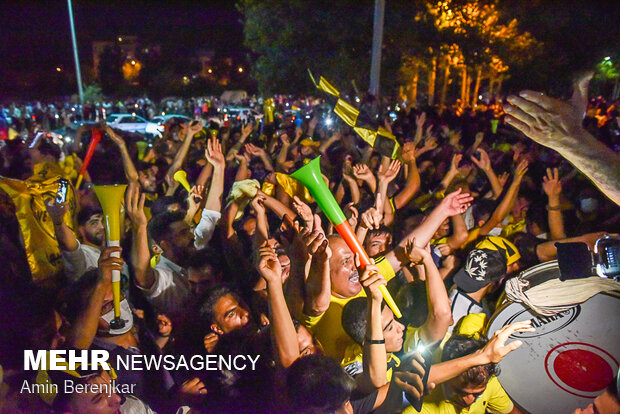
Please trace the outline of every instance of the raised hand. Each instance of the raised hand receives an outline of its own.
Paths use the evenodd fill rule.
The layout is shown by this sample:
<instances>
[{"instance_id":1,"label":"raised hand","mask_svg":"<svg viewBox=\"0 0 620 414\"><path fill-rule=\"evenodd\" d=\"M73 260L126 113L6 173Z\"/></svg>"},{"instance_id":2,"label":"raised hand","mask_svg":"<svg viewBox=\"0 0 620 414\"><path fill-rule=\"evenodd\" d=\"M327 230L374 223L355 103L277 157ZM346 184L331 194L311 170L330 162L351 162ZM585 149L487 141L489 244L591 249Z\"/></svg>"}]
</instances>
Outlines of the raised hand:
<instances>
[{"instance_id":1,"label":"raised hand","mask_svg":"<svg viewBox=\"0 0 620 414\"><path fill-rule=\"evenodd\" d=\"M187 199L188 205L188 211L197 211L198 208L203 198L204 186L202 185L196 185L192 187Z\"/></svg>"},{"instance_id":2,"label":"raised hand","mask_svg":"<svg viewBox=\"0 0 620 414\"><path fill-rule=\"evenodd\" d=\"M439 206L446 214L446 215L450 217L455 215L464 213L468 209L471 204L471 201L473 201L473 197L468 193L461 194L462 189L459 189L447 195L441 202Z\"/></svg>"},{"instance_id":3,"label":"raised hand","mask_svg":"<svg viewBox=\"0 0 620 414\"><path fill-rule=\"evenodd\" d=\"M361 226L370 229L378 229L381 225L383 218L383 200L381 194L377 194L377 197L375 202L375 206L371 208L364 212L361 216Z\"/></svg>"},{"instance_id":4,"label":"raised hand","mask_svg":"<svg viewBox=\"0 0 620 414\"><path fill-rule=\"evenodd\" d=\"M408 240L405 246L405 253L409 258L412 263L420 263L426 256L430 254L428 250L424 247L416 246L415 241L415 237L414 239Z\"/></svg>"},{"instance_id":5,"label":"raised hand","mask_svg":"<svg viewBox=\"0 0 620 414\"><path fill-rule=\"evenodd\" d=\"M294 196L293 201L293 206L298 215L303 219L306 226L312 232L313 220L314 222L313 215L311 208L305 203L297 196Z\"/></svg>"},{"instance_id":6,"label":"raised hand","mask_svg":"<svg viewBox=\"0 0 620 414\"><path fill-rule=\"evenodd\" d=\"M506 342L513 333L518 332L535 332L535 329L531 326L532 322L531 320L518 322L505 326L494 333L492 337L487 343L482 350L482 353L488 361L487 363L498 363L509 353L515 350L522 345L522 341L518 340L512 342L506 345Z\"/></svg>"},{"instance_id":7,"label":"raised hand","mask_svg":"<svg viewBox=\"0 0 620 414\"><path fill-rule=\"evenodd\" d=\"M514 177L515 181L521 181L528 169L528 162L525 158L516 166Z\"/></svg>"},{"instance_id":8,"label":"raised hand","mask_svg":"<svg viewBox=\"0 0 620 414\"><path fill-rule=\"evenodd\" d=\"M454 155L451 161L450 171L454 173L458 173L459 171L459 167L458 167L464 155L456 153L458 154L454 154Z\"/></svg>"},{"instance_id":9,"label":"raised hand","mask_svg":"<svg viewBox=\"0 0 620 414\"><path fill-rule=\"evenodd\" d=\"M397 160L392 160L389 165L385 169L383 164L379 166L378 176L379 180L384 182L389 183L395 179L399 172L401 167L401 163Z\"/></svg>"},{"instance_id":10,"label":"raised hand","mask_svg":"<svg viewBox=\"0 0 620 414\"><path fill-rule=\"evenodd\" d=\"M507 115L505 119L506 123L514 127L539 144L549 147L563 144L569 138L580 135L583 130L582 123L587 103L588 84L593 74L589 74L583 77L575 84L574 93L571 99L566 102L549 97L540 92L527 90L520 92L518 96L509 96L507 99L509 103L505 108Z\"/></svg>"},{"instance_id":11,"label":"raised hand","mask_svg":"<svg viewBox=\"0 0 620 414\"><path fill-rule=\"evenodd\" d=\"M252 123L248 123L248 124L242 127L241 135L243 139L247 138L252 132L254 127L254 124Z\"/></svg>"},{"instance_id":12,"label":"raised hand","mask_svg":"<svg viewBox=\"0 0 620 414\"><path fill-rule=\"evenodd\" d=\"M345 215L350 226L354 229L356 228L358 223L359 213L353 202L350 202L344 207L343 211Z\"/></svg>"},{"instance_id":13,"label":"raised hand","mask_svg":"<svg viewBox=\"0 0 620 414\"><path fill-rule=\"evenodd\" d=\"M101 276L101 280L106 284L111 284L112 280L112 274L113 270L123 271L122 269L124 262L120 255L122 251L122 248L117 246L118 247L106 247L100 256L98 260L98 269ZM118 252L119 257L112 257L112 253Z\"/></svg>"},{"instance_id":14,"label":"raised hand","mask_svg":"<svg viewBox=\"0 0 620 414\"><path fill-rule=\"evenodd\" d=\"M260 192L251 200L251 205L255 212L256 212L257 216L261 216L265 214L266 210L264 204L266 197L264 193Z\"/></svg>"},{"instance_id":15,"label":"raised hand","mask_svg":"<svg viewBox=\"0 0 620 414\"><path fill-rule=\"evenodd\" d=\"M403 145L402 150L402 155L401 155L403 162L409 164L415 161L415 158L416 146L414 142L407 142Z\"/></svg>"},{"instance_id":16,"label":"raised hand","mask_svg":"<svg viewBox=\"0 0 620 414\"><path fill-rule=\"evenodd\" d=\"M490 159L487 153L484 149L478 147L477 151L480 155L480 159L478 160L473 154L470 158L475 165L479 168L484 171L488 171L492 168Z\"/></svg>"},{"instance_id":17,"label":"raised hand","mask_svg":"<svg viewBox=\"0 0 620 414\"><path fill-rule=\"evenodd\" d=\"M217 138L211 137L207 142L207 148L205 151L205 156L208 162L215 167L220 168L225 168L225 160L224 156L222 152L221 144Z\"/></svg>"},{"instance_id":18,"label":"raised hand","mask_svg":"<svg viewBox=\"0 0 620 414\"><path fill-rule=\"evenodd\" d=\"M383 298L382 294L379 288L382 285L387 285L385 278L381 274L377 266L374 263L366 266L359 277L359 280L363 287L365 291L368 298L372 298L373 301L381 302ZM356 254L356 265L359 260L358 258L358 254Z\"/></svg>"},{"instance_id":19,"label":"raised hand","mask_svg":"<svg viewBox=\"0 0 620 414\"><path fill-rule=\"evenodd\" d=\"M562 185L559 176L558 168L552 168L554 169L546 168L546 176L543 177L543 182L542 186L544 191L549 198L558 198L562 190Z\"/></svg>"},{"instance_id":20,"label":"raised hand","mask_svg":"<svg viewBox=\"0 0 620 414\"><path fill-rule=\"evenodd\" d=\"M135 228L146 226L148 221L145 212L144 214L145 194L140 192L139 184L136 182L130 182L126 191L125 198L125 206L127 214Z\"/></svg>"},{"instance_id":21,"label":"raised hand","mask_svg":"<svg viewBox=\"0 0 620 414\"><path fill-rule=\"evenodd\" d=\"M415 119L416 127L420 129L422 129L424 124L426 120L426 113L424 112L420 113L422 114L417 115Z\"/></svg>"},{"instance_id":22,"label":"raised hand","mask_svg":"<svg viewBox=\"0 0 620 414\"><path fill-rule=\"evenodd\" d=\"M356 164L353 168L353 175L358 179L364 181L370 181L374 180L374 176L367 164Z\"/></svg>"},{"instance_id":23,"label":"raised hand","mask_svg":"<svg viewBox=\"0 0 620 414\"><path fill-rule=\"evenodd\" d=\"M217 334L212 332L206 335L203 340L203 344L205 349L208 353L211 353L217 344L219 337Z\"/></svg>"},{"instance_id":24,"label":"raised hand","mask_svg":"<svg viewBox=\"0 0 620 414\"><path fill-rule=\"evenodd\" d=\"M57 203L55 199L51 198L44 202L47 211L54 225L61 225L63 222L65 216L69 210L69 206L68 202L61 203Z\"/></svg>"},{"instance_id":25,"label":"raised hand","mask_svg":"<svg viewBox=\"0 0 620 414\"><path fill-rule=\"evenodd\" d=\"M203 126L202 121L197 120L193 120L189 125L189 129L188 133L192 135L192 136L196 134L200 131L202 130Z\"/></svg>"},{"instance_id":26,"label":"raised hand","mask_svg":"<svg viewBox=\"0 0 620 414\"><path fill-rule=\"evenodd\" d=\"M269 245L268 242L264 242L259 251L259 260L257 268L260 274L268 284L277 283L282 283L282 269L276 253L272 246Z\"/></svg>"}]
</instances>

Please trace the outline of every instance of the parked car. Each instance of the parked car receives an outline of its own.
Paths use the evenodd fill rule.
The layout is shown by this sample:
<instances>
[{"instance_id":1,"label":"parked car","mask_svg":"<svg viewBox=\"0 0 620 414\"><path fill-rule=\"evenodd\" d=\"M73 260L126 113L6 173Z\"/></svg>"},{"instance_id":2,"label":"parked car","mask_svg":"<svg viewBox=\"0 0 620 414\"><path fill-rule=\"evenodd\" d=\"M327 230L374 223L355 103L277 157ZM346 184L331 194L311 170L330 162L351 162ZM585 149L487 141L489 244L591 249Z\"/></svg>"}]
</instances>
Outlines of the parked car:
<instances>
[{"instance_id":1,"label":"parked car","mask_svg":"<svg viewBox=\"0 0 620 414\"><path fill-rule=\"evenodd\" d=\"M148 121L141 117L137 115L133 114L126 114L111 114L106 117L106 122L110 127L124 131L145 134Z\"/></svg>"},{"instance_id":2,"label":"parked car","mask_svg":"<svg viewBox=\"0 0 620 414\"><path fill-rule=\"evenodd\" d=\"M145 133L150 136L155 137L161 137L163 133L164 129L164 124L171 119L176 119L183 123L190 122L192 119L184 115L174 114L167 114L163 115L156 116L149 120L146 126Z\"/></svg>"}]
</instances>

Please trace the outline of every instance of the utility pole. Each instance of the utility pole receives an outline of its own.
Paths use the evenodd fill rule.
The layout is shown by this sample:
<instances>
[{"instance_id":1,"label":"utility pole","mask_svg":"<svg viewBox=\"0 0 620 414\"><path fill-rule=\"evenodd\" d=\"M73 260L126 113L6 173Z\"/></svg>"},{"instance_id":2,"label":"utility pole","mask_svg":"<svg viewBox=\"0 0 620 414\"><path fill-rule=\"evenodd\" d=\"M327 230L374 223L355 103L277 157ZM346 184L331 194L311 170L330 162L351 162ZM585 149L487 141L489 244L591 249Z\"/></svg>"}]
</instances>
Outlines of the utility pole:
<instances>
[{"instance_id":1,"label":"utility pole","mask_svg":"<svg viewBox=\"0 0 620 414\"><path fill-rule=\"evenodd\" d=\"M72 0L67 0L71 32L73 48L75 64L76 72L77 83L79 96L79 101L80 105L83 104L83 89L81 75L78 53L76 37L75 32L74 21L72 7Z\"/></svg>"},{"instance_id":2,"label":"utility pole","mask_svg":"<svg viewBox=\"0 0 620 414\"><path fill-rule=\"evenodd\" d=\"M375 0L374 20L373 27L373 35L372 52L371 65L370 80L369 93L376 97L379 97L381 62L381 52L383 32L385 0Z\"/></svg>"}]
</instances>

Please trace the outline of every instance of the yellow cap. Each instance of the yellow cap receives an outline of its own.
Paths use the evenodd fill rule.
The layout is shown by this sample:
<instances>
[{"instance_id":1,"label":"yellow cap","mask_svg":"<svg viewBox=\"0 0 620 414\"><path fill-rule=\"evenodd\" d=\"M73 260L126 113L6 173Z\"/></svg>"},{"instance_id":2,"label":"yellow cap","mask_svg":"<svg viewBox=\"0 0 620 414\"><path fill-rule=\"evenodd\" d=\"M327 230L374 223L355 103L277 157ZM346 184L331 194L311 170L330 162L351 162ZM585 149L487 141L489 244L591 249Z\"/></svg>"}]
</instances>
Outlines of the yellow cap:
<instances>
[{"instance_id":1,"label":"yellow cap","mask_svg":"<svg viewBox=\"0 0 620 414\"><path fill-rule=\"evenodd\" d=\"M476 248L481 249L497 250L502 249L505 251L507 260L507 265L510 265L518 261L521 257L521 256L516 246L505 238L497 236L488 236L483 240L476 245Z\"/></svg>"}]
</instances>

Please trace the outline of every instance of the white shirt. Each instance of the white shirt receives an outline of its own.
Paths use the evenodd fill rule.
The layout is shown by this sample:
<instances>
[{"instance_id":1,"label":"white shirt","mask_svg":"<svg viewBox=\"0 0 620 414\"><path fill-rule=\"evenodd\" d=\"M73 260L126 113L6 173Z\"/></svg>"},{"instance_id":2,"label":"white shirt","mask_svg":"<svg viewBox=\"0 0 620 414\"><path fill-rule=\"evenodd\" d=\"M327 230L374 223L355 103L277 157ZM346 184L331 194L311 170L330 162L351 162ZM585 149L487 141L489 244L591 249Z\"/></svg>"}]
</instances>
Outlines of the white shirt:
<instances>
[{"instance_id":1,"label":"white shirt","mask_svg":"<svg viewBox=\"0 0 620 414\"><path fill-rule=\"evenodd\" d=\"M85 273L93 269L98 268L98 262L101 252L99 248L91 246L92 245L83 244L78 241L78 248L73 251L68 251L62 250L63 261L65 269L65 275L72 281L76 281ZM129 270L126 263L124 263L121 272L129 281Z\"/></svg>"},{"instance_id":2,"label":"white shirt","mask_svg":"<svg viewBox=\"0 0 620 414\"><path fill-rule=\"evenodd\" d=\"M168 259L162 254L158 263L154 268L154 283L148 290L138 286L144 293L147 298L157 310L163 313L170 313L181 310L191 297L191 291L189 282L187 278L187 271L180 266ZM218 222L221 217L221 213L216 211L204 209L202 213L201 219L194 231L194 246L198 249L204 248L211 238Z\"/></svg>"},{"instance_id":3,"label":"white shirt","mask_svg":"<svg viewBox=\"0 0 620 414\"><path fill-rule=\"evenodd\" d=\"M194 230L194 244L197 249L201 249L205 247L210 240L213 234L217 224L221 217L221 213L217 211L211 210L203 209L200 221Z\"/></svg>"},{"instance_id":4,"label":"white shirt","mask_svg":"<svg viewBox=\"0 0 620 414\"><path fill-rule=\"evenodd\" d=\"M63 261L66 275L70 280L75 281L79 279L83 274L90 270L98 267L98 262L101 252L98 248L85 244L81 244L78 240L78 248L73 251L68 251L62 250Z\"/></svg>"},{"instance_id":5,"label":"white shirt","mask_svg":"<svg viewBox=\"0 0 620 414\"><path fill-rule=\"evenodd\" d=\"M463 317L471 313L483 313L484 310L481 304L477 302L464 292L456 288L455 288L450 291L449 296L451 303L451 308L453 319L453 324L448 329L449 334L459 321Z\"/></svg>"},{"instance_id":6,"label":"white shirt","mask_svg":"<svg viewBox=\"0 0 620 414\"><path fill-rule=\"evenodd\" d=\"M154 272L154 283L148 290L138 286L144 293L146 297L158 311L166 314L181 310L191 297L191 292L186 270L173 262L162 255L157 265L153 268Z\"/></svg>"}]
</instances>

